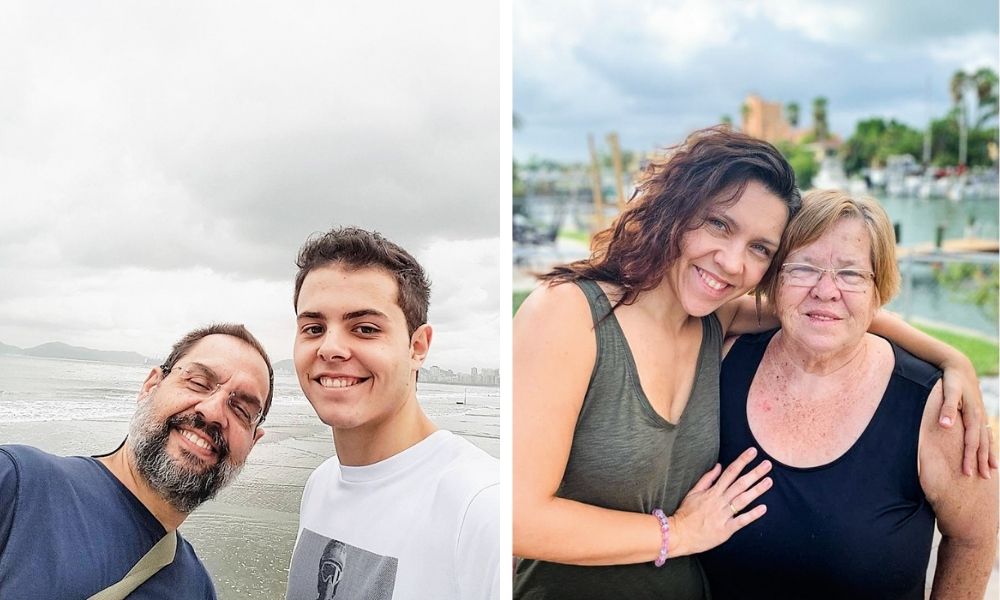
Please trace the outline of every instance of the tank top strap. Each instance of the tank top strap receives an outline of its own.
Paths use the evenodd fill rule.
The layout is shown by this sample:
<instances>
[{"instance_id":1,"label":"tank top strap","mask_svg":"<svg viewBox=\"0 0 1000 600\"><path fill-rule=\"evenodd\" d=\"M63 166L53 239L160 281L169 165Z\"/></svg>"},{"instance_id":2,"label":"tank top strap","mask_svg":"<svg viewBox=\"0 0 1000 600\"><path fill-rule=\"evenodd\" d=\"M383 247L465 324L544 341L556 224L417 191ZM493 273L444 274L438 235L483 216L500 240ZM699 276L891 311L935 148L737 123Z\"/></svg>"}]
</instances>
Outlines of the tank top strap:
<instances>
[{"instance_id":1,"label":"tank top strap","mask_svg":"<svg viewBox=\"0 0 1000 600\"><path fill-rule=\"evenodd\" d=\"M625 349L626 343L623 332L613 312L610 301L604 291L596 281L587 279L579 279L574 282L583 292L588 302L593 320L597 349L598 364L595 364L595 374L598 365L607 352L612 351L619 354L627 353Z\"/></svg>"},{"instance_id":2,"label":"tank top strap","mask_svg":"<svg viewBox=\"0 0 1000 600\"><path fill-rule=\"evenodd\" d=\"M717 315L713 312L706 316L701 318L704 339L702 343L703 347L710 348L718 350L720 357L724 339L722 327Z\"/></svg>"},{"instance_id":3,"label":"tank top strap","mask_svg":"<svg viewBox=\"0 0 1000 600\"><path fill-rule=\"evenodd\" d=\"M927 400L941 373L936 367L913 356L889 340L893 352L895 363L892 374L878 406L869 423L861 433L857 442L845 453L845 457L862 462L871 461L878 463L890 452L902 456L901 463L916 462L918 453L920 428ZM900 475L901 485L906 485L911 495L923 497L916 471L907 471Z\"/></svg>"},{"instance_id":4,"label":"tank top strap","mask_svg":"<svg viewBox=\"0 0 1000 600\"><path fill-rule=\"evenodd\" d=\"M740 336L735 342L723 361L721 367L726 372L720 383L720 421L721 437L729 442L727 445L744 449L757 444L749 427L746 411L747 394L770 341L779 329L775 329L766 332Z\"/></svg>"},{"instance_id":5,"label":"tank top strap","mask_svg":"<svg viewBox=\"0 0 1000 600\"><path fill-rule=\"evenodd\" d=\"M581 289L588 301L595 326L599 325L612 310L609 300L600 286L596 281L588 279L578 279L573 282Z\"/></svg>"},{"instance_id":6,"label":"tank top strap","mask_svg":"<svg viewBox=\"0 0 1000 600\"><path fill-rule=\"evenodd\" d=\"M779 329L775 329L761 333L739 336L723 361L723 365L734 387L748 390L770 342Z\"/></svg>"}]
</instances>

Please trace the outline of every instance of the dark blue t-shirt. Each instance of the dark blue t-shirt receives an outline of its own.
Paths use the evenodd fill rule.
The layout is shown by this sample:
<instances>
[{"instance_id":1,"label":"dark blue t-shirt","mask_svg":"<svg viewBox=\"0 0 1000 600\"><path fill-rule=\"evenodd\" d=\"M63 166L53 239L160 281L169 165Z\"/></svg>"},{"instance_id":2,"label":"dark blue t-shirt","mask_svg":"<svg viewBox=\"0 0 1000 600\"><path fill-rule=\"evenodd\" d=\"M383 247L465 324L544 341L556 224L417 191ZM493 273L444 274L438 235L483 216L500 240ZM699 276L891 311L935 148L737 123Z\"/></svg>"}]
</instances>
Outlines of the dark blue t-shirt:
<instances>
[{"instance_id":1,"label":"dark blue t-shirt","mask_svg":"<svg viewBox=\"0 0 1000 600\"><path fill-rule=\"evenodd\" d=\"M136 497L98 460L87 457L58 457L28 446L0 446L0 598L23 599L57 598L70 600L86 598L119 581L165 533L164 528ZM130 600L195 599L216 599L211 578L189 543L179 536L174 561L145 582L129 596Z\"/></svg>"}]
</instances>

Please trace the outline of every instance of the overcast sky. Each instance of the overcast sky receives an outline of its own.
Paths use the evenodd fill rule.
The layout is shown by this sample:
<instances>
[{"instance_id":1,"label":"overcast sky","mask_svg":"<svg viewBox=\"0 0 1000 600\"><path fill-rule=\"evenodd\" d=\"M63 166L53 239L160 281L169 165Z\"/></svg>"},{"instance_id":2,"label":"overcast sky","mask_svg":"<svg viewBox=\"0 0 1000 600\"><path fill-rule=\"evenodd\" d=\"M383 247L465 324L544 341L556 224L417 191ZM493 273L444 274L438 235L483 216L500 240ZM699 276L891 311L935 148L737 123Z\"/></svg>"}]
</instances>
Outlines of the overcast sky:
<instances>
[{"instance_id":1,"label":"overcast sky","mask_svg":"<svg viewBox=\"0 0 1000 600\"><path fill-rule=\"evenodd\" d=\"M949 2L927 0L641 0L625 3L602 0L513 0L513 109L523 120L523 128L514 135L514 156L523 160L535 156L569 160L587 160L587 132L602 144L608 131L618 131L624 148L643 151L676 143L691 130L716 124L727 114L739 125L743 100L751 92L780 103L799 102L803 125L811 125L812 99L827 96L830 128L846 139L859 119L875 116L894 117L920 129L949 110L949 79L956 70L998 66L998 5L996 0Z\"/></svg>"},{"instance_id":2,"label":"overcast sky","mask_svg":"<svg viewBox=\"0 0 1000 600\"><path fill-rule=\"evenodd\" d=\"M291 302L295 252L308 235L339 224L377 229L412 252L426 267L433 282L430 320L437 330L428 363L458 369L499 366L499 328L510 323L499 278L501 214L509 214L509 101L502 91L500 9L479 3L343 2L32 2L5 2L0 32L0 342L25 347L56 340L99 349L134 351L163 357L173 341L189 329L216 320L244 322L263 341L275 360L290 358L295 321Z\"/></svg>"}]
</instances>

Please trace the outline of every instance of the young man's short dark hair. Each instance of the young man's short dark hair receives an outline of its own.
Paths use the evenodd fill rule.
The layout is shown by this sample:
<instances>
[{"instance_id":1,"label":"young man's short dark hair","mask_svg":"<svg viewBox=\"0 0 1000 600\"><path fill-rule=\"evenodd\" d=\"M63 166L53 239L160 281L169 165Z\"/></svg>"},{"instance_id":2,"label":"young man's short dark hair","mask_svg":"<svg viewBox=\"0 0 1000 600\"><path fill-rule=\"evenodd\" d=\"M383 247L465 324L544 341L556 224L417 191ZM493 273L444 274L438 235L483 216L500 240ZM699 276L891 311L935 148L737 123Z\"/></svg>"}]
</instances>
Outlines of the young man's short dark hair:
<instances>
[{"instance_id":1,"label":"young man's short dark hair","mask_svg":"<svg viewBox=\"0 0 1000 600\"><path fill-rule=\"evenodd\" d=\"M430 293L430 283L423 269L412 255L377 232L354 227L335 228L324 234L310 237L301 248L296 261L299 270L296 276L293 303L296 309L301 288L306 277L310 271L332 264L342 265L352 269L373 268L382 269L391 274L397 283L398 291L397 302L406 318L408 331L411 336L418 327L426 323Z\"/></svg>"}]
</instances>

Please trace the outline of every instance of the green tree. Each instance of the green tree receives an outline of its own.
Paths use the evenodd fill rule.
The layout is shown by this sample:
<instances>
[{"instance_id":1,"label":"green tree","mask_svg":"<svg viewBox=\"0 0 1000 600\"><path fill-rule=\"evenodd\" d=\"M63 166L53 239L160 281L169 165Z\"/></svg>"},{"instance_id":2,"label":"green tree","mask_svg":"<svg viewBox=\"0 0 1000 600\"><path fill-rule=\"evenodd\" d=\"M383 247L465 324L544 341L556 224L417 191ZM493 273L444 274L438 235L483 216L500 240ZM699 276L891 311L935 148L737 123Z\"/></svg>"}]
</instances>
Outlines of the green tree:
<instances>
[{"instance_id":1,"label":"green tree","mask_svg":"<svg viewBox=\"0 0 1000 600\"><path fill-rule=\"evenodd\" d=\"M827 98L821 96L813 99L813 113L814 129L817 140L822 142L826 140L829 134L829 129L827 117L827 108L828 102Z\"/></svg>"},{"instance_id":2,"label":"green tree","mask_svg":"<svg viewBox=\"0 0 1000 600\"><path fill-rule=\"evenodd\" d=\"M975 84L973 78L962 70L954 72L950 82L950 94L955 108L953 112L958 128L958 149L957 164L962 166L967 164L967 144L968 129L967 100L966 95L969 88Z\"/></svg>"},{"instance_id":3,"label":"green tree","mask_svg":"<svg viewBox=\"0 0 1000 600\"><path fill-rule=\"evenodd\" d=\"M950 81L950 93L954 108L952 115L957 122L958 130L958 156L957 161L959 165L971 164L968 156L969 146L972 142L969 137L978 137L975 133L997 119L998 98L998 78L996 72L988 68L981 68L974 73L966 73L961 70L955 72Z\"/></svg>"},{"instance_id":4,"label":"green tree","mask_svg":"<svg viewBox=\"0 0 1000 600\"><path fill-rule=\"evenodd\" d=\"M731 129L733 124L732 119L730 115L727 114L722 116L719 123Z\"/></svg>"},{"instance_id":5,"label":"green tree","mask_svg":"<svg viewBox=\"0 0 1000 600\"><path fill-rule=\"evenodd\" d=\"M978 105L978 111L975 126L978 130L998 118L998 74L992 70L984 67L976 71L973 77L976 89L976 97Z\"/></svg>"},{"instance_id":6,"label":"green tree","mask_svg":"<svg viewBox=\"0 0 1000 600\"><path fill-rule=\"evenodd\" d=\"M846 142L841 150L843 156L845 171L850 174L870 166L884 166L888 157L894 155L909 154L918 157L922 151L923 137L921 132L894 120L886 121L880 118L872 118L857 123L854 132Z\"/></svg>"},{"instance_id":7,"label":"green tree","mask_svg":"<svg viewBox=\"0 0 1000 600\"><path fill-rule=\"evenodd\" d=\"M803 190L810 188L813 180L819 169L819 165L816 160L814 152L803 145L798 145L788 142L779 142L777 146L793 168L796 178L796 183L799 188Z\"/></svg>"},{"instance_id":8,"label":"green tree","mask_svg":"<svg viewBox=\"0 0 1000 600\"><path fill-rule=\"evenodd\" d=\"M880 118L872 118L856 123L855 130L842 149L845 172L854 173L865 167L876 166L875 156L877 156L881 139L887 128L886 122Z\"/></svg>"},{"instance_id":9,"label":"green tree","mask_svg":"<svg viewBox=\"0 0 1000 600\"><path fill-rule=\"evenodd\" d=\"M936 166L951 166L959 164L958 150L960 145L961 132L959 126L960 121L955 113L959 110L955 108L946 116L940 119L933 120L931 124L932 144L931 148L932 164ZM996 143L998 132L997 127L987 129L983 128L973 129L967 132L967 166L988 166L993 164L988 152L988 146L990 142Z\"/></svg>"},{"instance_id":10,"label":"green tree","mask_svg":"<svg viewBox=\"0 0 1000 600\"><path fill-rule=\"evenodd\" d=\"M788 122L793 128L798 127L800 115L800 105L795 101L787 103L786 107L786 111Z\"/></svg>"}]
</instances>

